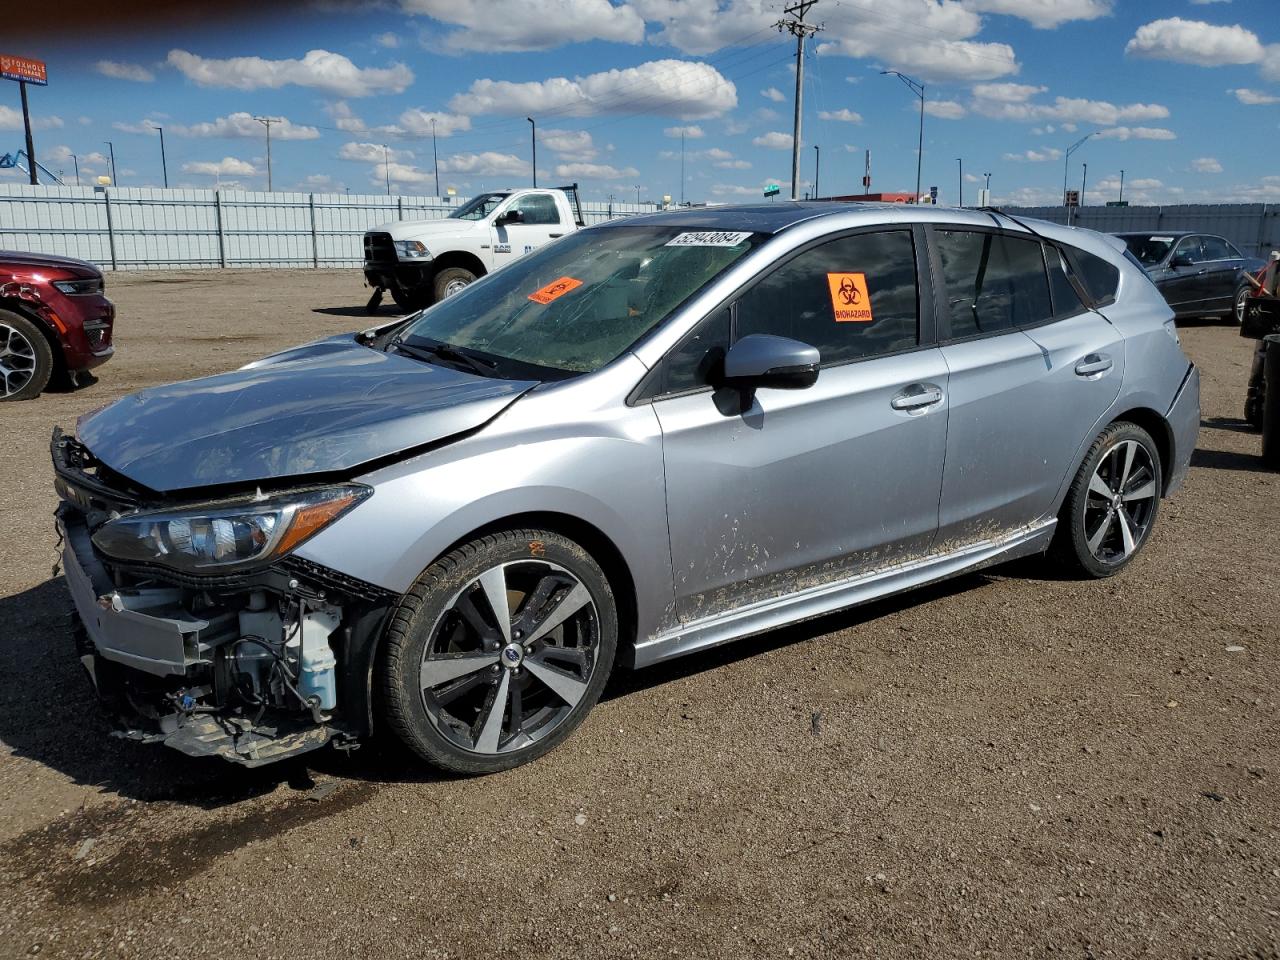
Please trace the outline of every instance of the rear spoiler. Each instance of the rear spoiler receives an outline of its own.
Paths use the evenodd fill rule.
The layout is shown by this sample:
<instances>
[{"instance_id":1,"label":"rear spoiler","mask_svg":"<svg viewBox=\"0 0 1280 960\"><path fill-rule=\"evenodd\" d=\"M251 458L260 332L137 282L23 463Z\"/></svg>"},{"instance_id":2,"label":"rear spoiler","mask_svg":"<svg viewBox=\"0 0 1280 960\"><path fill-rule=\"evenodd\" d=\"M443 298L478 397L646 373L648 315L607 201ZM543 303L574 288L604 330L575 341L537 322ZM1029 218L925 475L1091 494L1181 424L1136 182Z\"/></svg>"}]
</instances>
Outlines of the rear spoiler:
<instances>
[{"instance_id":1,"label":"rear spoiler","mask_svg":"<svg viewBox=\"0 0 1280 960\"><path fill-rule=\"evenodd\" d=\"M574 214L576 226L581 227L585 226L578 190L580 186L576 183L556 188L565 193L570 200Z\"/></svg>"}]
</instances>

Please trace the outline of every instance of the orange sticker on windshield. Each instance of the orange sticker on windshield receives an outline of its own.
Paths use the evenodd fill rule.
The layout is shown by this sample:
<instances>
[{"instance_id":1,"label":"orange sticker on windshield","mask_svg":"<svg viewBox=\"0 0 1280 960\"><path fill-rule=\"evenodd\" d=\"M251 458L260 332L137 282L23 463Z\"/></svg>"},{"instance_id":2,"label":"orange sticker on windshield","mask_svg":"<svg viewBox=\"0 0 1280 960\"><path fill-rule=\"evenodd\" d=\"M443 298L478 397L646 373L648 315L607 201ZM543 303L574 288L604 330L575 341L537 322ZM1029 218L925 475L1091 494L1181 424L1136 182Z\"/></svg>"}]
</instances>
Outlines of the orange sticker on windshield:
<instances>
[{"instance_id":1,"label":"orange sticker on windshield","mask_svg":"<svg viewBox=\"0 0 1280 960\"><path fill-rule=\"evenodd\" d=\"M583 281L568 276L564 276L546 285L529 296L529 300L545 305L557 299L567 293L582 285Z\"/></svg>"},{"instance_id":2,"label":"orange sticker on windshield","mask_svg":"<svg viewBox=\"0 0 1280 960\"><path fill-rule=\"evenodd\" d=\"M835 322L872 322L873 318L870 300L864 273L828 273L827 275Z\"/></svg>"}]
</instances>

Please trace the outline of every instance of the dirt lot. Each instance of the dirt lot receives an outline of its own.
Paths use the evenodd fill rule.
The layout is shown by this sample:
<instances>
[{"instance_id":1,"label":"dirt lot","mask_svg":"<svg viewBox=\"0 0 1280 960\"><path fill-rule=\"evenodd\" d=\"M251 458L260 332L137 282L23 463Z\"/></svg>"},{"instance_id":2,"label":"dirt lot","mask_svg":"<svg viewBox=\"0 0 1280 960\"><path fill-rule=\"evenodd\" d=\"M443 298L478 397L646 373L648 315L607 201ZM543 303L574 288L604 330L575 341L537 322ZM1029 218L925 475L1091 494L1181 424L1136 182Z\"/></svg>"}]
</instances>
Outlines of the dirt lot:
<instances>
[{"instance_id":1,"label":"dirt lot","mask_svg":"<svg viewBox=\"0 0 1280 960\"><path fill-rule=\"evenodd\" d=\"M840 956L1280 957L1280 693L1280 475L1258 471L1258 437L1241 431L1238 418L1250 346L1226 326L1190 326L1183 341L1204 372L1204 428L1187 485L1165 508L1152 544L1126 574L1106 582L1063 582L1026 563L753 640L649 672L616 677L601 704L569 743L537 764L487 779L445 780L413 768L395 751L370 749L252 772L108 739L70 648L65 587L49 573L55 558L47 445L51 428L139 386L222 370L291 343L366 324L356 272L260 272L112 276L108 290L120 305L119 354L93 386L0 410L0 898L0 956L365 957Z\"/></svg>"}]
</instances>

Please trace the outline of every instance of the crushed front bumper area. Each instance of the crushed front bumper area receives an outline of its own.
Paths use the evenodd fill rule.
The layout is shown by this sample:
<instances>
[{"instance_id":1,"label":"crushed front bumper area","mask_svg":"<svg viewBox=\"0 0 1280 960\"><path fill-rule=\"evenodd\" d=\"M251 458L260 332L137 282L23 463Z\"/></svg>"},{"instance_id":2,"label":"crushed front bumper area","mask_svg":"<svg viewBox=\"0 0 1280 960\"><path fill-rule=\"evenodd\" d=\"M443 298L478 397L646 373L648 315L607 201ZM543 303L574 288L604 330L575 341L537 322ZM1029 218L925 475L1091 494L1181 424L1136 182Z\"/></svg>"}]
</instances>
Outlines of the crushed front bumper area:
<instances>
[{"instance_id":1,"label":"crushed front bumper area","mask_svg":"<svg viewBox=\"0 0 1280 960\"><path fill-rule=\"evenodd\" d=\"M149 504L128 503L129 493L114 490L114 476L94 471L71 439L55 435L54 461L62 503L57 514L64 574L79 623L74 635L78 654L119 737L146 743L161 743L192 756L213 756L254 767L326 746L353 747L371 731L370 689L373 651L393 595L312 564L283 562L249 574L202 578L117 563L97 551L91 533L110 516Z\"/></svg>"}]
</instances>

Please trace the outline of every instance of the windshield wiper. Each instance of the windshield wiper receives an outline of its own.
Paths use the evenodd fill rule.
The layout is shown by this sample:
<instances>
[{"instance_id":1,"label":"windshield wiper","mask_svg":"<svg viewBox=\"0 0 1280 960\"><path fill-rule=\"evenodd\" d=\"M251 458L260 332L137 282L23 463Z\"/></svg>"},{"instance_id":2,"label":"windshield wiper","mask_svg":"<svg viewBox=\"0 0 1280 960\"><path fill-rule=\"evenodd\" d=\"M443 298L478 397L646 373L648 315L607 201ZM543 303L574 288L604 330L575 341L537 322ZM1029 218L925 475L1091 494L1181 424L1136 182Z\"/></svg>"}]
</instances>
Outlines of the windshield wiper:
<instances>
[{"instance_id":1,"label":"windshield wiper","mask_svg":"<svg viewBox=\"0 0 1280 960\"><path fill-rule=\"evenodd\" d=\"M495 361L474 356L450 344L438 343L420 346L409 344L399 339L393 340L391 346L395 351L423 360L437 358L463 366L480 376L491 376L497 365Z\"/></svg>"}]
</instances>

